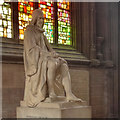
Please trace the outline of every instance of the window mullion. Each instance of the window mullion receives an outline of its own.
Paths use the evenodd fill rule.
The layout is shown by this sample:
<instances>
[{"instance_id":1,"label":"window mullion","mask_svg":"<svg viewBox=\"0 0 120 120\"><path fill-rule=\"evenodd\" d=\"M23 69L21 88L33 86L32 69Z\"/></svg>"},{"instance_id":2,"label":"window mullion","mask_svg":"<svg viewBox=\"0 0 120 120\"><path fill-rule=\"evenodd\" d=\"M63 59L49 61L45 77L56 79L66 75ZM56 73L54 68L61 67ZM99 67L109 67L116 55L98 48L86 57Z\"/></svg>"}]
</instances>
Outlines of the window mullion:
<instances>
[{"instance_id":1,"label":"window mullion","mask_svg":"<svg viewBox=\"0 0 120 120\"><path fill-rule=\"evenodd\" d=\"M72 2L70 2L70 27L71 31L70 32L70 36L71 42L70 40L70 45L73 46L73 36L72 32L73 34L72 23L72 17L73 19L72 14Z\"/></svg>"},{"instance_id":2,"label":"window mullion","mask_svg":"<svg viewBox=\"0 0 120 120\"><path fill-rule=\"evenodd\" d=\"M38 2L34 2L34 3L33 9L36 10L34 9L39 9Z\"/></svg>"},{"instance_id":3,"label":"window mullion","mask_svg":"<svg viewBox=\"0 0 120 120\"><path fill-rule=\"evenodd\" d=\"M18 3L17 2L13 2L12 5L12 18L13 28L12 33L13 31L13 38L14 38L16 43L19 43L19 28L18 15Z\"/></svg>"},{"instance_id":4,"label":"window mullion","mask_svg":"<svg viewBox=\"0 0 120 120\"><path fill-rule=\"evenodd\" d=\"M54 2L54 32L53 30L54 34L54 42L57 46L58 44L58 18L57 13L58 9L57 6L57 2Z\"/></svg>"}]
</instances>

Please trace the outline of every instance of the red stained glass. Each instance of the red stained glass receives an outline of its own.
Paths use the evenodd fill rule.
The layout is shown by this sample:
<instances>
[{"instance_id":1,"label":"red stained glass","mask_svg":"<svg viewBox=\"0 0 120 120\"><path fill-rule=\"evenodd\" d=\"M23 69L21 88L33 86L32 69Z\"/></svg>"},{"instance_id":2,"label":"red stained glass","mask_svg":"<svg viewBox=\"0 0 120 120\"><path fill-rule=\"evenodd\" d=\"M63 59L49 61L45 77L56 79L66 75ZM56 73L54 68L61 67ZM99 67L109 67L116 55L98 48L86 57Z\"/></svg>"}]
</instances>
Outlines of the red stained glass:
<instances>
[{"instance_id":1,"label":"red stained glass","mask_svg":"<svg viewBox=\"0 0 120 120\"><path fill-rule=\"evenodd\" d=\"M33 12L33 10L31 10L30 13L31 15Z\"/></svg>"},{"instance_id":2,"label":"red stained glass","mask_svg":"<svg viewBox=\"0 0 120 120\"><path fill-rule=\"evenodd\" d=\"M41 0L40 4L46 5L46 2L42 1Z\"/></svg>"},{"instance_id":3,"label":"red stained glass","mask_svg":"<svg viewBox=\"0 0 120 120\"><path fill-rule=\"evenodd\" d=\"M31 4L29 5L33 7L33 2L28 3Z\"/></svg>"},{"instance_id":4,"label":"red stained glass","mask_svg":"<svg viewBox=\"0 0 120 120\"><path fill-rule=\"evenodd\" d=\"M48 6L47 8L50 9L52 8Z\"/></svg>"},{"instance_id":5,"label":"red stained glass","mask_svg":"<svg viewBox=\"0 0 120 120\"><path fill-rule=\"evenodd\" d=\"M19 16L19 37L20 39L24 39L24 32L26 28L26 27L29 23L30 20L31 22L31 18L33 17L31 17L33 10L33 5L34 3L33 2L29 2L25 1L26 2L18 2L18 6Z\"/></svg>"},{"instance_id":6,"label":"red stained glass","mask_svg":"<svg viewBox=\"0 0 120 120\"><path fill-rule=\"evenodd\" d=\"M24 8L24 13L27 13L27 10L25 5Z\"/></svg>"},{"instance_id":7,"label":"red stained glass","mask_svg":"<svg viewBox=\"0 0 120 120\"><path fill-rule=\"evenodd\" d=\"M53 4L51 4L51 7L53 7Z\"/></svg>"},{"instance_id":8,"label":"red stained glass","mask_svg":"<svg viewBox=\"0 0 120 120\"><path fill-rule=\"evenodd\" d=\"M39 9L41 9L43 11L44 15L44 19L45 25L44 23L45 34L47 38L50 43L53 43L53 6L52 2L46 2L40 1L38 7L39 5Z\"/></svg>"},{"instance_id":9,"label":"red stained glass","mask_svg":"<svg viewBox=\"0 0 120 120\"><path fill-rule=\"evenodd\" d=\"M24 0L24 4L27 4L26 0L25 2Z\"/></svg>"}]
</instances>

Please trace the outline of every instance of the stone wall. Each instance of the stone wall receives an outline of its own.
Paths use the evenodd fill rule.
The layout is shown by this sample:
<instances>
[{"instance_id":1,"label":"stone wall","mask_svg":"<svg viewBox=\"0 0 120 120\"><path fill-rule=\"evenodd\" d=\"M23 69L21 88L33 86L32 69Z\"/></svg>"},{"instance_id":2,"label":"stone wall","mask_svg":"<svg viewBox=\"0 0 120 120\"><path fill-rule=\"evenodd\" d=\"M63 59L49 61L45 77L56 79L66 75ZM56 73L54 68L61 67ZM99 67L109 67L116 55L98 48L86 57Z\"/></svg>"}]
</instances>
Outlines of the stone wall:
<instances>
[{"instance_id":1,"label":"stone wall","mask_svg":"<svg viewBox=\"0 0 120 120\"><path fill-rule=\"evenodd\" d=\"M91 68L90 73L90 104L92 107L92 116L94 116L96 118L106 118L111 117L113 116L114 100L113 102L114 96L113 91L115 88L114 89L114 84L112 82L114 78L113 77L113 69L105 69L101 68L95 69L97 68Z\"/></svg>"},{"instance_id":2,"label":"stone wall","mask_svg":"<svg viewBox=\"0 0 120 120\"><path fill-rule=\"evenodd\" d=\"M16 107L19 106L20 100L24 99L23 98L23 96L24 90L23 92L24 84L24 76L23 65L13 64L3 64L2 67L2 112L3 118L12 118L16 116Z\"/></svg>"}]
</instances>

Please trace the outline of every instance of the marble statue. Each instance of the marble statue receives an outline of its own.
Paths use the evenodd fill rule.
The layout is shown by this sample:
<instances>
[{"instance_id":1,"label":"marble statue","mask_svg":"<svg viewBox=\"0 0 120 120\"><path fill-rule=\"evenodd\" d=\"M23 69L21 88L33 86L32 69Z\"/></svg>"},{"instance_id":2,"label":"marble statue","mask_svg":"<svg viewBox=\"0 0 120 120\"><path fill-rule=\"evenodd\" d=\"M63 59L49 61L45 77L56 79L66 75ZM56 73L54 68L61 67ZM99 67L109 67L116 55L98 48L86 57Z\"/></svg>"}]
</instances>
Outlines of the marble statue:
<instances>
[{"instance_id":1,"label":"marble statue","mask_svg":"<svg viewBox=\"0 0 120 120\"><path fill-rule=\"evenodd\" d=\"M66 97L67 102L74 101L78 101L82 102L82 100L78 98L74 95L73 94L71 90L71 79L68 66L66 60L65 60L62 58L53 50L46 37L43 33L44 33L43 24L44 26L44 19L43 12L39 9L35 9L37 10L34 10L32 15L32 19L30 23L27 27L25 32L24 47L24 59L25 75L26 79L25 81L25 85L24 102L25 100L27 106L30 107L36 107L40 102L44 102L46 99L47 98L55 98L57 97L56 92L54 88L55 88L56 85L60 91L59 86L57 83L59 80L63 86L65 94L65 99Z\"/></svg>"}]
</instances>

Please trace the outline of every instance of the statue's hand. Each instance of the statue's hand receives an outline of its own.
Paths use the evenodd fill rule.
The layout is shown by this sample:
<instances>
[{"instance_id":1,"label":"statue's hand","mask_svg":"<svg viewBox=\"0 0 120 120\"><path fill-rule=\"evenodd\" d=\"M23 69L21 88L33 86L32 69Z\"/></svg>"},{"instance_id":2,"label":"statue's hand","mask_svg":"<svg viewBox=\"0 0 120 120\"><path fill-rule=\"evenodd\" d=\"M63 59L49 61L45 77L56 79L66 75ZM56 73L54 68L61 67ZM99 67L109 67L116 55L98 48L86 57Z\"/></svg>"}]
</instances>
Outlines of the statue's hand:
<instances>
[{"instance_id":1,"label":"statue's hand","mask_svg":"<svg viewBox=\"0 0 120 120\"><path fill-rule=\"evenodd\" d=\"M45 59L46 58L49 56L51 56L51 54L52 53L41 50L40 55L41 57Z\"/></svg>"},{"instance_id":2,"label":"statue's hand","mask_svg":"<svg viewBox=\"0 0 120 120\"><path fill-rule=\"evenodd\" d=\"M54 51L52 52L51 53L52 57L58 58L59 56L59 54Z\"/></svg>"},{"instance_id":3,"label":"statue's hand","mask_svg":"<svg viewBox=\"0 0 120 120\"><path fill-rule=\"evenodd\" d=\"M58 58L59 56L59 54L54 51L50 52L48 52L41 50L40 55L41 56L45 58L50 57Z\"/></svg>"}]
</instances>

